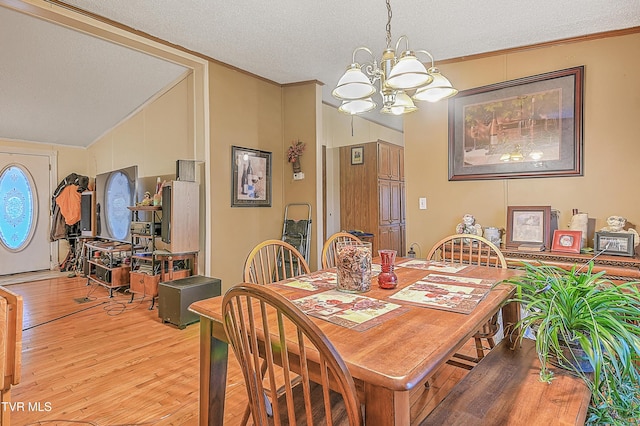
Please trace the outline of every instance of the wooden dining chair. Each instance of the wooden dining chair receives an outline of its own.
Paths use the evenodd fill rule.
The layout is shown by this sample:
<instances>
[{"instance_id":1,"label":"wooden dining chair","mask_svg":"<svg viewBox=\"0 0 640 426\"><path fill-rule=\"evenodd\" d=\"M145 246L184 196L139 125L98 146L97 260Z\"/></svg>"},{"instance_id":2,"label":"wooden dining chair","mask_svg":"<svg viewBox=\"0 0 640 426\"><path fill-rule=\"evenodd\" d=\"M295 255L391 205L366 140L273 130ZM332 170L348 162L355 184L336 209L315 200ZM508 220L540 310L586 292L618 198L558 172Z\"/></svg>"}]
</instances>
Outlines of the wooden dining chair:
<instances>
[{"instance_id":1,"label":"wooden dining chair","mask_svg":"<svg viewBox=\"0 0 640 426\"><path fill-rule=\"evenodd\" d=\"M506 269L508 265L503 254L497 246L485 238L480 236L469 234L455 234L443 238L432 247L427 256L426 260L438 260L453 263L494 267ZM491 350L495 345L495 337L499 329L499 311L473 336L476 350L476 357L471 357L463 354L455 353L454 357L473 363L469 364L449 359L449 364L468 369L472 369L474 364L480 361L485 355L482 339L486 340Z\"/></svg>"},{"instance_id":2,"label":"wooden dining chair","mask_svg":"<svg viewBox=\"0 0 640 426\"><path fill-rule=\"evenodd\" d=\"M19 384L21 373L22 333L23 317L23 301L22 296L12 292L3 287L0 288L0 400L3 409L0 412L0 426L10 426L10 415L11 411L8 406L11 401L11 386Z\"/></svg>"},{"instance_id":3,"label":"wooden dining chair","mask_svg":"<svg viewBox=\"0 0 640 426\"><path fill-rule=\"evenodd\" d=\"M286 242L279 240L266 240L255 246L249 254L244 265L243 281L258 284L266 284L301 275L310 273L309 267L306 261L300 252L294 247Z\"/></svg>"},{"instance_id":4,"label":"wooden dining chair","mask_svg":"<svg viewBox=\"0 0 640 426\"><path fill-rule=\"evenodd\" d=\"M326 269L328 268L335 267L337 263L337 259L336 246L338 242L343 241L360 241L360 239L353 235L349 233L345 232L339 232L332 235L328 238L324 244L321 255L322 269Z\"/></svg>"},{"instance_id":5,"label":"wooden dining chair","mask_svg":"<svg viewBox=\"0 0 640 426\"><path fill-rule=\"evenodd\" d=\"M260 243L254 247L247 257L244 267L243 280L245 282L263 285L289 278L310 273L310 270L303 256L295 247L288 243L280 240L267 240ZM243 426L247 425L251 412L251 407L249 403L245 409L240 424ZM264 362L261 371L264 377L267 366ZM281 395L283 388L279 387L277 391ZM298 379L294 379L294 386Z\"/></svg>"},{"instance_id":6,"label":"wooden dining chair","mask_svg":"<svg viewBox=\"0 0 640 426\"><path fill-rule=\"evenodd\" d=\"M353 379L342 358L318 326L290 301L267 286L243 283L231 288L224 296L222 307L224 329L242 370L246 385L254 424L260 426L271 424L335 425L339 424L362 425L363 421L361 407ZM275 390L283 383L284 393L280 396ZM262 379L262 361L266 363L266 373ZM300 384L293 386L292 380L299 377Z\"/></svg>"}]
</instances>

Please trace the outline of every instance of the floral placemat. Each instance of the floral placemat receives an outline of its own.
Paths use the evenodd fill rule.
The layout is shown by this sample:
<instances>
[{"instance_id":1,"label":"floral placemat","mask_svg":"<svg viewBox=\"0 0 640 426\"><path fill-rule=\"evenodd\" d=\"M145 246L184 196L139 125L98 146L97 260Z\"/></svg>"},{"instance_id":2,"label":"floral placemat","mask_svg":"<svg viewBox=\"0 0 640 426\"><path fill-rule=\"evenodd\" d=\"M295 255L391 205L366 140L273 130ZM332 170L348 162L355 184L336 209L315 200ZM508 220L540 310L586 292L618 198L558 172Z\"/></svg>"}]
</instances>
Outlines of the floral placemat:
<instances>
[{"instance_id":1,"label":"floral placemat","mask_svg":"<svg viewBox=\"0 0 640 426\"><path fill-rule=\"evenodd\" d=\"M429 274L422 279L392 295L390 298L427 307L451 311L465 314L469 314L488 293L495 281L476 278L443 275L437 274Z\"/></svg>"},{"instance_id":2,"label":"floral placemat","mask_svg":"<svg viewBox=\"0 0 640 426\"><path fill-rule=\"evenodd\" d=\"M433 271L440 272L453 273L457 273L463 270L469 266L467 265L456 264L452 263L439 261L432 261L417 259L413 259L397 264L396 267L404 267L416 269L420 269Z\"/></svg>"},{"instance_id":3,"label":"floral placemat","mask_svg":"<svg viewBox=\"0 0 640 426\"><path fill-rule=\"evenodd\" d=\"M336 272L326 271L316 272L308 275L304 275L287 280L276 284L281 286L294 288L313 292L320 291L324 291L328 289L334 289L337 284L337 276Z\"/></svg>"},{"instance_id":4,"label":"floral placemat","mask_svg":"<svg viewBox=\"0 0 640 426\"><path fill-rule=\"evenodd\" d=\"M308 315L322 319L338 325L359 331L364 331L388 319L406 312L408 308L395 304L353 293L346 293L335 290L331 290L311 295L293 300L292 302Z\"/></svg>"},{"instance_id":5,"label":"floral placemat","mask_svg":"<svg viewBox=\"0 0 640 426\"><path fill-rule=\"evenodd\" d=\"M334 289L337 285L337 274L334 267L330 270L320 271L309 274L296 277L280 282L273 284L280 286L294 288L311 292L324 291L328 289ZM372 270L371 277L374 278L381 272L381 266L377 264L372 264Z\"/></svg>"}]
</instances>

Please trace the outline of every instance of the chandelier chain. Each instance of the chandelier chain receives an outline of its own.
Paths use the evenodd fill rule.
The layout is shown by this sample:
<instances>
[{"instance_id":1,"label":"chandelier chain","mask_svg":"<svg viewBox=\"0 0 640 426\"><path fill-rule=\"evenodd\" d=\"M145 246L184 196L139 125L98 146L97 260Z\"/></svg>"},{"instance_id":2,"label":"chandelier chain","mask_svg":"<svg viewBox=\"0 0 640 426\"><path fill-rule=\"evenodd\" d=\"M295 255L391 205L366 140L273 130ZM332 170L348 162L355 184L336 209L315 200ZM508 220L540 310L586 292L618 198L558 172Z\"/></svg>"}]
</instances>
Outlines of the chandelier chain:
<instances>
[{"instance_id":1,"label":"chandelier chain","mask_svg":"<svg viewBox=\"0 0 640 426\"><path fill-rule=\"evenodd\" d=\"M390 2L390 0L386 0L387 9L388 13L388 19L386 27L386 43L387 49L389 49L391 45L391 26L392 12Z\"/></svg>"}]
</instances>

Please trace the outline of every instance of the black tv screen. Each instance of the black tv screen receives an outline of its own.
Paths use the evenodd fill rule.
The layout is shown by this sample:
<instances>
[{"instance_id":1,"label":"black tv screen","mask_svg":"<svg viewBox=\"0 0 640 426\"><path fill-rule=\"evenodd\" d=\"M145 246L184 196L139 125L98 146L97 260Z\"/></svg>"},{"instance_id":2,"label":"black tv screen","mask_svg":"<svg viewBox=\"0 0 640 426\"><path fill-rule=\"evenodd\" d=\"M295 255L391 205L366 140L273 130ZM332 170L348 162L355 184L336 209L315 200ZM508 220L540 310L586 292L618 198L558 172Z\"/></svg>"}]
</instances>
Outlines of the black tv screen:
<instances>
[{"instance_id":1,"label":"black tv screen","mask_svg":"<svg viewBox=\"0 0 640 426\"><path fill-rule=\"evenodd\" d=\"M130 240L130 229L132 212L127 207L134 206L137 200L137 165L96 175L96 236L112 240L125 241Z\"/></svg>"}]
</instances>

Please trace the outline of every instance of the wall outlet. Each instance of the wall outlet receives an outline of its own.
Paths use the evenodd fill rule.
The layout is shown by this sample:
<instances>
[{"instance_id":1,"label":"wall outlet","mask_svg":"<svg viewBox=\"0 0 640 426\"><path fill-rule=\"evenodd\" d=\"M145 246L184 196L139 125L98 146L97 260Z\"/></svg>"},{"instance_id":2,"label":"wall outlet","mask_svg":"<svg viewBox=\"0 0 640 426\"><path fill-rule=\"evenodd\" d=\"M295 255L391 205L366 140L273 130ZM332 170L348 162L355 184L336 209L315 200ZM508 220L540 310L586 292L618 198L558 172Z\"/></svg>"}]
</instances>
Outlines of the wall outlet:
<instances>
[{"instance_id":1,"label":"wall outlet","mask_svg":"<svg viewBox=\"0 0 640 426\"><path fill-rule=\"evenodd\" d=\"M303 180L304 178L304 174L303 172L293 173L293 179L296 180Z\"/></svg>"},{"instance_id":2,"label":"wall outlet","mask_svg":"<svg viewBox=\"0 0 640 426\"><path fill-rule=\"evenodd\" d=\"M421 197L420 199L419 197L419 209L424 210L428 209L427 208L427 200L425 197Z\"/></svg>"}]
</instances>

